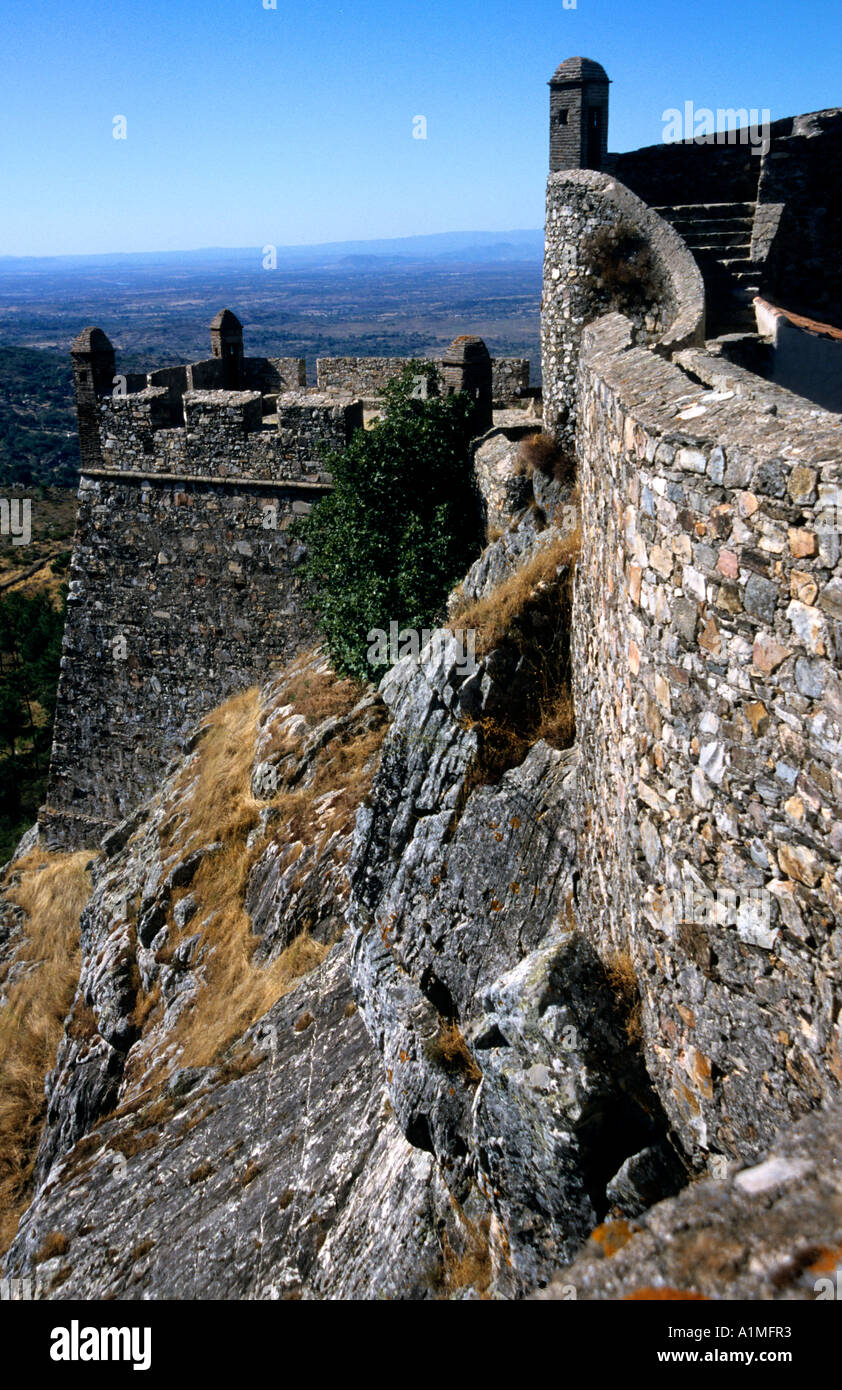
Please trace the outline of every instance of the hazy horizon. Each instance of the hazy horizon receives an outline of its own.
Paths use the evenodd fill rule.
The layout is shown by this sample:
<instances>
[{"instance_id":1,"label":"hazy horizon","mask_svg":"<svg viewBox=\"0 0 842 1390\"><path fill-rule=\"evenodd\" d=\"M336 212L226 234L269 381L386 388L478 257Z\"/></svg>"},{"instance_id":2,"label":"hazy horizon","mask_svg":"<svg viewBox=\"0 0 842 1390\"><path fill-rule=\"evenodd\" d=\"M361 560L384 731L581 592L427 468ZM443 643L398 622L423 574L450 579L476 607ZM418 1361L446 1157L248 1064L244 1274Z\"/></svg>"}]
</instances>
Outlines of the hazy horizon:
<instances>
[{"instance_id":1,"label":"hazy horizon","mask_svg":"<svg viewBox=\"0 0 842 1390\"><path fill-rule=\"evenodd\" d=\"M387 248L423 243L452 243L452 250L459 250L458 241L465 240L465 250L472 250L471 241L487 242L489 249L504 245L513 238L522 238L524 247L530 246L530 239L540 238L543 244L543 227L506 229L454 229L388 238L380 237L281 244L272 244L278 257L303 251L322 252L333 251L351 255L356 248L382 247ZM176 261L180 258L211 257L262 256L265 248L253 243L234 246L212 245L173 249L150 248L134 251L114 250L83 253L63 252L41 255L17 254L0 254L0 266L23 262L90 261L97 262L117 259L136 260L154 257Z\"/></svg>"}]
</instances>

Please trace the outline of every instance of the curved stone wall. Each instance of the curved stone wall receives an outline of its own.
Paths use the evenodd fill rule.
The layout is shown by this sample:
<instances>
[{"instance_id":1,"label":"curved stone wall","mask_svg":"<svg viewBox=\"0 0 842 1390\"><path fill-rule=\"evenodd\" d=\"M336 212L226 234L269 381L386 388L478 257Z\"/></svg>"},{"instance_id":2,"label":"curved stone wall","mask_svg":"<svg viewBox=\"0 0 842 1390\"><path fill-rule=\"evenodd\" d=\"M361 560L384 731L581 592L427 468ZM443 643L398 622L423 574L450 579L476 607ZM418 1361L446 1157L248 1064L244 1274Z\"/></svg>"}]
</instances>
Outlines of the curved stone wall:
<instances>
[{"instance_id":1,"label":"curved stone wall","mask_svg":"<svg viewBox=\"0 0 842 1390\"><path fill-rule=\"evenodd\" d=\"M583 542L574 609L575 704L581 752L578 919L604 959L619 958L637 979L646 1063L676 1130L693 1154L758 1155L782 1123L824 1102L842 1082L842 864L842 561L842 421L763 381L757 394L710 388L654 352L633 345L630 324L615 314L585 330L579 367L578 430Z\"/></svg>"},{"instance_id":2,"label":"curved stone wall","mask_svg":"<svg viewBox=\"0 0 842 1390\"><path fill-rule=\"evenodd\" d=\"M612 308L611 297L601 285L588 251L589 238L601 229L626 224L638 232L649 249L659 284L657 298L636 323L636 336L667 353L704 342L704 289L699 269L678 233L647 205L610 175L588 170L573 170L552 174L548 179L542 320L542 360L545 426L570 444L574 436L579 347L584 326Z\"/></svg>"}]
</instances>

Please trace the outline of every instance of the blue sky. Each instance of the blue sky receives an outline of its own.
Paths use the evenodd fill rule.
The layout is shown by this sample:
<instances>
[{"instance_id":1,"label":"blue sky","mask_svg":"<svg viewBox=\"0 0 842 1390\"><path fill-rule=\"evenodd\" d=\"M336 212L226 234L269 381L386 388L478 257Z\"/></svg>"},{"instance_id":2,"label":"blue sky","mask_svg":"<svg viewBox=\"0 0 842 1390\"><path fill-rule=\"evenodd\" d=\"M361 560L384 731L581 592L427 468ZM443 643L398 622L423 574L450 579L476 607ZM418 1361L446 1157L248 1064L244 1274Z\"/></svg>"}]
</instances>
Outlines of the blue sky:
<instances>
[{"instance_id":1,"label":"blue sky","mask_svg":"<svg viewBox=\"0 0 842 1390\"><path fill-rule=\"evenodd\" d=\"M574 10L559 0L275 0L182 0L3 0L0 22L5 81L0 101L0 254L36 255L294 244L466 229L500 230L541 226L547 158L547 79L561 60L576 53L602 61L612 79L610 149L627 149L659 141L667 107L770 107L773 118L842 104L842 5L839 0L715 0L578 0ZM411 138L416 115L427 117L427 140ZM114 117L125 116L127 139L113 139Z\"/></svg>"}]
</instances>

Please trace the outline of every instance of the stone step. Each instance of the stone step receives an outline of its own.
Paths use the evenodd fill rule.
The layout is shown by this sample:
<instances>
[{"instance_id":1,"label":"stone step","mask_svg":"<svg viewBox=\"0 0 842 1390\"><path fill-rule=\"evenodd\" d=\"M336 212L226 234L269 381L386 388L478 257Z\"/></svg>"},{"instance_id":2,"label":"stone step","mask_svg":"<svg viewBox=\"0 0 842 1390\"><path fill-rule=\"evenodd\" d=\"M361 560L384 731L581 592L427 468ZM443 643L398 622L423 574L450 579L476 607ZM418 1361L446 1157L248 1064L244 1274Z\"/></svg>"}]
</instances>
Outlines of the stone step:
<instances>
[{"instance_id":1,"label":"stone step","mask_svg":"<svg viewBox=\"0 0 842 1390\"><path fill-rule=\"evenodd\" d=\"M751 248L751 243L747 241L742 241L735 240L711 244L705 242L697 243L688 240L687 245L696 253L707 254L720 258L724 256L730 256L738 258L742 255L749 256Z\"/></svg>"},{"instance_id":2,"label":"stone step","mask_svg":"<svg viewBox=\"0 0 842 1390\"><path fill-rule=\"evenodd\" d=\"M704 232L714 234L741 235L750 239L753 222L750 218L741 219L737 218L727 219L682 219L666 218L682 235L694 235Z\"/></svg>"},{"instance_id":3,"label":"stone step","mask_svg":"<svg viewBox=\"0 0 842 1390\"><path fill-rule=\"evenodd\" d=\"M756 207L756 203L740 203L692 204L658 206L653 209L662 216L684 218L688 220L696 220L701 217L718 218L729 218L736 217L753 219Z\"/></svg>"},{"instance_id":4,"label":"stone step","mask_svg":"<svg viewBox=\"0 0 842 1390\"><path fill-rule=\"evenodd\" d=\"M705 227L695 227L684 230L676 226L676 229L689 246L720 246L741 245L750 246L750 236L747 228L722 231Z\"/></svg>"}]
</instances>

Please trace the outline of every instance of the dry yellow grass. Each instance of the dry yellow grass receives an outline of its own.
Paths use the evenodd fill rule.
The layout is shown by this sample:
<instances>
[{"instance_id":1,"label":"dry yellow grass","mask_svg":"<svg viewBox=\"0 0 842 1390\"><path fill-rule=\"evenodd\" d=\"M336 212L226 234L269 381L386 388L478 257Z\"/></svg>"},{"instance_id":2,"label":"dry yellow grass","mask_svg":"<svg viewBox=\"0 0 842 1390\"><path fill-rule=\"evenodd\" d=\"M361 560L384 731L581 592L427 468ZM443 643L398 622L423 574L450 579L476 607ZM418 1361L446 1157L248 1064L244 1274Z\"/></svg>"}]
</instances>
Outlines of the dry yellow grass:
<instances>
[{"instance_id":1,"label":"dry yellow grass","mask_svg":"<svg viewBox=\"0 0 842 1390\"><path fill-rule=\"evenodd\" d=\"M490 716L466 721L480 734L480 756L464 787L466 796L478 783L496 782L505 770L520 763L531 745L542 738L556 748L568 748L575 738L575 722L569 670L569 641L563 629L569 626L573 570L581 548L581 532L577 529L546 546L488 595L459 609L451 625L476 631L476 656L480 658L507 642L516 646L532 666L532 688L530 698L517 711L509 711L505 722ZM530 622L539 610L549 621L542 630L556 633L554 641L542 647L535 639L535 628Z\"/></svg>"},{"instance_id":2,"label":"dry yellow grass","mask_svg":"<svg viewBox=\"0 0 842 1390\"><path fill-rule=\"evenodd\" d=\"M185 770L182 787L195 783L182 811L175 813L161 835L170 850L182 848L184 858L202 843L221 842L222 849L204 858L189 889L199 905L194 921L202 924L203 982L197 998L181 1017L174 1036L182 1047L178 1065L210 1065L306 973L319 964L330 948L302 932L272 963L255 965L252 958L258 942L243 904L250 874L267 841L259 836L250 849L246 842L267 803L278 813L271 833L292 851L297 842L321 848L335 831L348 829L372 777L366 769L385 732L385 718L375 727L328 742L319 754L311 782L305 788L279 788L270 804L252 797L250 782L259 716L259 691L253 689L231 698L208 718L195 765ZM325 673L303 672L295 675L281 697L312 723L350 711L359 696L358 686ZM144 1022L155 1021L155 1006L144 1013ZM330 791L329 805L320 806L319 799ZM177 931L170 920L171 939Z\"/></svg>"},{"instance_id":3,"label":"dry yellow grass","mask_svg":"<svg viewBox=\"0 0 842 1390\"><path fill-rule=\"evenodd\" d=\"M537 732L537 738L543 739L553 747L563 749L571 745L575 736L575 712L572 693L569 687L563 687L554 699L550 698L542 704L540 721Z\"/></svg>"},{"instance_id":4,"label":"dry yellow grass","mask_svg":"<svg viewBox=\"0 0 842 1390\"><path fill-rule=\"evenodd\" d=\"M557 582L557 571L561 566L574 564L581 550L581 532L577 530L541 548L530 560L511 575L490 594L462 607L451 621L451 626L476 631L476 655L482 657L499 645L510 632L516 621L533 602L540 585L552 585Z\"/></svg>"},{"instance_id":5,"label":"dry yellow grass","mask_svg":"<svg viewBox=\"0 0 842 1390\"><path fill-rule=\"evenodd\" d=\"M89 850L62 856L35 849L9 869L2 891L7 900L20 906L25 914L25 934L13 956L5 963L4 981L14 965L17 976L4 990L5 1002L0 1008L0 1249L7 1249L27 1200L33 1163L45 1113L44 1079L54 1065L66 1015L70 1009L79 974L79 917L92 889L86 868L92 857Z\"/></svg>"},{"instance_id":6,"label":"dry yellow grass","mask_svg":"<svg viewBox=\"0 0 842 1390\"><path fill-rule=\"evenodd\" d=\"M442 1020L436 1036L428 1041L425 1050L428 1059L443 1067L446 1071L461 1075L470 1085L476 1085L482 1080L482 1072L468 1046L463 1034L455 1022Z\"/></svg>"},{"instance_id":7,"label":"dry yellow grass","mask_svg":"<svg viewBox=\"0 0 842 1390\"><path fill-rule=\"evenodd\" d=\"M575 455L560 445L553 435L543 432L536 432L521 441L515 466L515 475L531 477L535 469L558 482L570 482L575 475L576 469Z\"/></svg>"},{"instance_id":8,"label":"dry yellow grass","mask_svg":"<svg viewBox=\"0 0 842 1390\"><path fill-rule=\"evenodd\" d=\"M250 794L250 776L259 709L259 691L254 687L229 699L203 722L204 734L199 746L197 763L186 768L175 787L177 797L196 779L197 784L189 800L189 814L186 821L173 818L165 824L162 834L163 840L183 844L191 836L193 847L222 838L223 828L229 841L244 840L258 818L260 805Z\"/></svg>"},{"instance_id":9,"label":"dry yellow grass","mask_svg":"<svg viewBox=\"0 0 842 1390\"><path fill-rule=\"evenodd\" d=\"M635 1045L640 1042L642 1035L642 1006L637 978L633 960L628 950L616 951L605 959L604 964L608 981L615 995L624 1018L626 1032L629 1043Z\"/></svg>"},{"instance_id":10,"label":"dry yellow grass","mask_svg":"<svg viewBox=\"0 0 842 1390\"><path fill-rule=\"evenodd\" d=\"M303 661L290 668L290 678L285 684L283 697L286 702L294 704L297 712L313 725L329 717L338 717L348 713L361 696L362 688L355 680L338 677L327 671L313 671L295 668L302 666Z\"/></svg>"},{"instance_id":11,"label":"dry yellow grass","mask_svg":"<svg viewBox=\"0 0 842 1390\"><path fill-rule=\"evenodd\" d=\"M482 1300L486 1300L493 1275L491 1253L489 1241L490 1217L485 1215L476 1223L470 1221L456 1202L451 1202L460 1219L465 1249L458 1255L450 1243L445 1229L442 1234L442 1252L444 1283L447 1294L452 1295L468 1288L473 1288Z\"/></svg>"}]
</instances>

